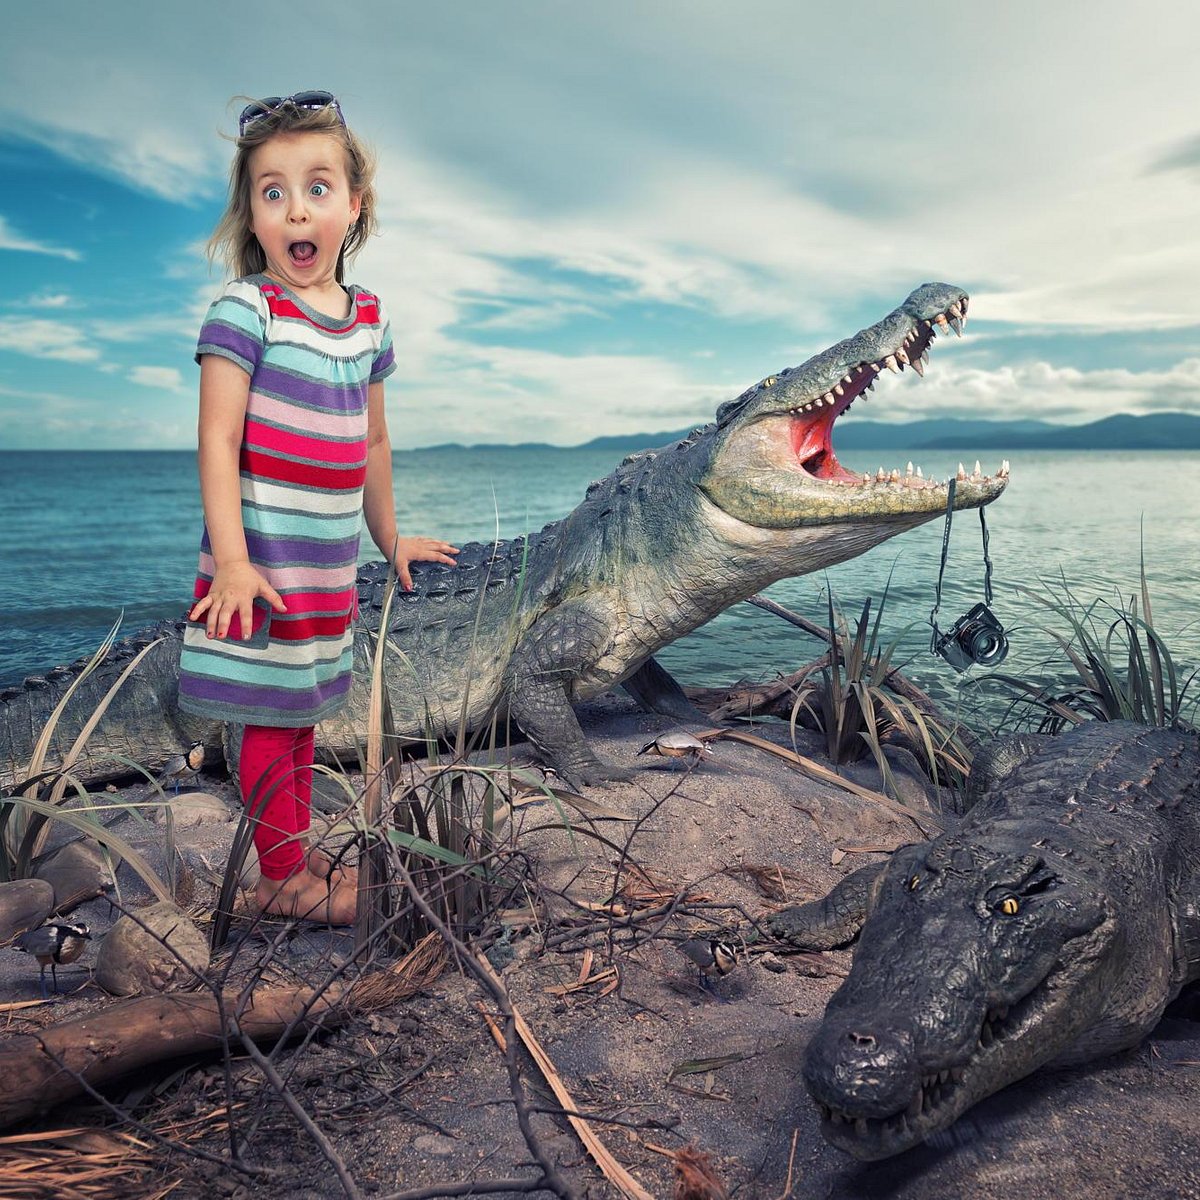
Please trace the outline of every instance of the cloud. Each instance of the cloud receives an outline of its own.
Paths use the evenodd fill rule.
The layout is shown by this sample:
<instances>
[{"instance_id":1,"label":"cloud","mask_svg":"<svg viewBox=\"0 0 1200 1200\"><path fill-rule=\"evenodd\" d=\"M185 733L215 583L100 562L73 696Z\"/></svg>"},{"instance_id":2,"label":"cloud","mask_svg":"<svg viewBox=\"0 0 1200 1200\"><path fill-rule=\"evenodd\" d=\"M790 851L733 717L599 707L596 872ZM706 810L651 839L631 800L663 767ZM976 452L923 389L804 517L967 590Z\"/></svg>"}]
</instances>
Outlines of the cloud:
<instances>
[{"instance_id":1,"label":"cloud","mask_svg":"<svg viewBox=\"0 0 1200 1200\"><path fill-rule=\"evenodd\" d=\"M857 406L854 413L862 419L905 421L934 416L1010 419L1033 418L1069 424L1085 423L1120 413L1144 414L1167 411L1184 411L1200 415L1200 358L1189 357L1163 369L1138 371L1121 368L1085 370L1036 361L990 369L956 366L950 356L940 363L936 348L924 381L910 375L880 377L874 397L866 407Z\"/></svg>"},{"instance_id":2,"label":"cloud","mask_svg":"<svg viewBox=\"0 0 1200 1200\"><path fill-rule=\"evenodd\" d=\"M82 329L62 322L35 318L0 321L0 350L6 350L33 357L76 363L97 362L101 356L100 350L89 342L88 336Z\"/></svg>"},{"instance_id":3,"label":"cloud","mask_svg":"<svg viewBox=\"0 0 1200 1200\"><path fill-rule=\"evenodd\" d=\"M4 217L0 214L0 251L9 251L26 252L62 258L77 262L82 261L83 255L77 250L47 244L22 236L10 227Z\"/></svg>"},{"instance_id":4,"label":"cloud","mask_svg":"<svg viewBox=\"0 0 1200 1200\"><path fill-rule=\"evenodd\" d=\"M141 365L133 367L128 374L129 380L134 383L152 388L174 390L182 389L184 380L180 372L177 368Z\"/></svg>"},{"instance_id":5,"label":"cloud","mask_svg":"<svg viewBox=\"0 0 1200 1200\"><path fill-rule=\"evenodd\" d=\"M69 306L72 300L71 295L64 293L44 293L28 297L21 302L19 306L46 309L60 309Z\"/></svg>"}]
</instances>

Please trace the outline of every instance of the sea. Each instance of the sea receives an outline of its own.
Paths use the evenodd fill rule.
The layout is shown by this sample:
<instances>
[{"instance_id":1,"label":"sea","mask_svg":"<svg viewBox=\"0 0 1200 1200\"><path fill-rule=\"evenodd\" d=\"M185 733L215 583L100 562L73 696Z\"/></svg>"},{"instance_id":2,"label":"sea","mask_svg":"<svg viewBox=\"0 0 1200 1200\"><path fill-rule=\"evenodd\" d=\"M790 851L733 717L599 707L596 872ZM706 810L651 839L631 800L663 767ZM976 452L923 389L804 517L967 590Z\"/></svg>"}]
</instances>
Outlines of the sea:
<instances>
[{"instance_id":1,"label":"sea","mask_svg":"<svg viewBox=\"0 0 1200 1200\"><path fill-rule=\"evenodd\" d=\"M117 621L123 634L185 611L191 591L202 519L194 454L187 451L0 452L0 688L90 653ZM1011 649L1001 671L1048 682L1072 678L1053 638L1071 631L1039 598L1090 605L1102 630L1135 598L1141 610L1139 568L1144 563L1154 623L1186 677L1200 660L1200 451L988 451L985 471L1009 457L1013 476L1007 492L987 510L994 611L1006 629ZM611 448L448 447L396 452L394 478L401 532L441 537L456 544L517 536L566 515L582 497L588 483L612 471L621 455ZM940 518L826 572L781 581L765 592L770 598L824 626L830 600L852 621L870 597L873 620L884 597L879 639L896 645L893 661L909 678L977 727L1005 720L1007 694L978 667L961 676L930 651L930 620L945 523ZM740 680L766 681L814 659L824 648L814 637L755 607L741 602L661 652L659 659L682 683L718 687ZM939 621L943 628L985 596L981 524L974 510L954 515ZM919 462L927 476L946 477L969 451L855 451L844 454L844 465L855 471ZM364 532L362 560L376 556Z\"/></svg>"}]
</instances>

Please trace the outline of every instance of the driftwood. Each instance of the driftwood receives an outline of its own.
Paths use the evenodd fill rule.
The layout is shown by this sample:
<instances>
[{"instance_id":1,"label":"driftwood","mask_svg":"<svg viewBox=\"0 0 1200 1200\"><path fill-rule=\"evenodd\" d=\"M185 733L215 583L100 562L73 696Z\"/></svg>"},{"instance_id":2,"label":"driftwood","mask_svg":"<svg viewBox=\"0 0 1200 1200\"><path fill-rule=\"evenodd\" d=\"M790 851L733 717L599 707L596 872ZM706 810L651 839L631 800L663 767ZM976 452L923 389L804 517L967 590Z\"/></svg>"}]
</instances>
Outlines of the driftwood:
<instances>
[{"instance_id":1,"label":"driftwood","mask_svg":"<svg viewBox=\"0 0 1200 1200\"><path fill-rule=\"evenodd\" d=\"M790 718L797 688L810 676L831 663L833 654L841 661L840 649L833 645L825 654L788 675L766 683L739 681L726 688L684 688L688 697L716 721L745 715L775 716L786 720ZM933 699L898 670L892 669L882 683L896 695L909 701L918 711L948 727L952 725ZM830 643L829 630L764 597L752 596L746 602L778 616L815 637ZM960 739L970 747L978 740L961 724L957 730Z\"/></svg>"},{"instance_id":2,"label":"driftwood","mask_svg":"<svg viewBox=\"0 0 1200 1200\"><path fill-rule=\"evenodd\" d=\"M335 982L323 988L269 987L255 989L247 1002L244 993L228 991L221 999L214 992L172 993L128 999L85 1016L46 1027L38 1032L14 1036L0 1042L0 1128L34 1117L86 1091L84 1083L96 1090L119 1078L166 1061L210 1055L218 1051L227 1038L236 1045L244 1037L260 1043L274 1042L284 1035L299 1036L318 1026L328 1029L339 1027L356 1015L408 998L442 969L445 954L440 941L430 934L392 969L370 973L354 983Z\"/></svg>"},{"instance_id":3,"label":"driftwood","mask_svg":"<svg viewBox=\"0 0 1200 1200\"><path fill-rule=\"evenodd\" d=\"M240 999L234 992L224 997L224 1015L212 993L181 993L144 997L119 1003L90 1015L53 1025L37 1033L14 1036L0 1043L0 1076L6 1083L0 1095L0 1128L36 1116L82 1093L81 1077L95 1088L160 1061L215 1053L227 1034L236 1038L240 1032L258 1041L275 1040L294 1022L298 1035L320 1023L332 1028L348 1019L349 1009L337 1003L345 990L328 989L319 999L311 988L271 988L255 992L252 1005L234 1022Z\"/></svg>"}]
</instances>

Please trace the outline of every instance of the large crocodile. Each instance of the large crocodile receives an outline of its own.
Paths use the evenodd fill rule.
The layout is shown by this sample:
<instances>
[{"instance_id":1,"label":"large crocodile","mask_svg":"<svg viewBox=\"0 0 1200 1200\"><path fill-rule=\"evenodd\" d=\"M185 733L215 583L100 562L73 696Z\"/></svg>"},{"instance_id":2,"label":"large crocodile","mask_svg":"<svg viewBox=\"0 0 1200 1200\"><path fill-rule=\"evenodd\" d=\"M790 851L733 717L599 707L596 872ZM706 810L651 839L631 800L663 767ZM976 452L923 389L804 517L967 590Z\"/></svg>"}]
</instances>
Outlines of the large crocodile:
<instances>
[{"instance_id":1,"label":"large crocodile","mask_svg":"<svg viewBox=\"0 0 1200 1200\"><path fill-rule=\"evenodd\" d=\"M681 691L652 660L654 652L775 580L830 567L943 513L947 487L910 473L852 474L838 463L830 437L835 420L887 370L923 369L932 339L965 321L968 296L949 284L925 284L880 322L793 368L768 377L719 409L714 422L670 446L629 456L612 475L593 485L574 512L525 539L464 547L455 567L417 563L412 593L398 595L389 621L390 638L404 653L386 656L393 711L400 732L422 738L429 720L437 733L484 724L498 701L562 778L575 785L598 783L622 773L592 754L570 706L621 682L646 705L679 715L688 710ZM93 763L120 754L151 766L195 740L218 747L220 727L182 714L175 703L180 626L167 624L122 644L73 701L74 717L61 723L53 750L62 751L136 646L164 634L117 699L92 740ZM0 696L0 771L12 777L24 765L37 730L81 665L75 663ZM387 573L378 563L359 572L360 612L366 627L356 642L356 686L344 717L323 724L320 742L334 754L350 754L366 723L370 633L379 626ZM956 508L983 506L1007 486L1006 466L993 478L976 473L957 482Z\"/></svg>"},{"instance_id":2,"label":"large crocodile","mask_svg":"<svg viewBox=\"0 0 1200 1200\"><path fill-rule=\"evenodd\" d=\"M903 847L886 865L865 867L849 876L825 899L785 910L771 920L775 933L800 946L824 949L848 942L862 928L851 971L831 1001L805 1058L804 1081L823 1114L822 1131L831 1142L861 1159L880 1159L907 1149L950 1124L979 1100L1046 1064L1083 1062L1133 1046L1148 1033L1184 986L1200 977L1200 735L1124 722L1092 722L1062 736L1024 735L999 740L981 752L972 768L970 791L980 797L957 827L930 843Z\"/></svg>"}]
</instances>

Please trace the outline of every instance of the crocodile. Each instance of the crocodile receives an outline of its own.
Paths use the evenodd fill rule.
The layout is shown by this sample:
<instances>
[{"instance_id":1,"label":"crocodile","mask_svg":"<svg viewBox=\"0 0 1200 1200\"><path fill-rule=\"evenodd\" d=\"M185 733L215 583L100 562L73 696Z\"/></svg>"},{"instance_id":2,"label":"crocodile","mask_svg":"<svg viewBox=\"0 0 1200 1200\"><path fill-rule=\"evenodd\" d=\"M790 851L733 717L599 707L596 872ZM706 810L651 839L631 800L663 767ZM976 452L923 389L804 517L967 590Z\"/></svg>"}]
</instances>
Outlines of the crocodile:
<instances>
[{"instance_id":1,"label":"crocodile","mask_svg":"<svg viewBox=\"0 0 1200 1200\"><path fill-rule=\"evenodd\" d=\"M883 320L794 367L769 376L719 408L713 422L666 447L630 455L565 517L524 538L463 546L456 565L413 564L413 591L395 593L386 625L391 642L403 652L385 655L395 729L411 739L484 726L500 705L550 766L572 787L600 784L629 772L594 755L571 707L620 683L647 707L681 717L696 715L679 687L652 657L659 649L776 580L833 566L944 513L948 487L910 470L856 474L839 464L832 445L833 423L887 371L923 370L938 332L960 332L969 305L966 292L949 284L922 284ZM52 753L62 754L115 676L136 650L157 641L114 701L92 740L91 779L117 754L153 768L196 740L217 751L221 727L181 712L175 702L181 622L167 623L120 643L72 700L71 713L58 727ZM389 573L384 563L360 568L355 683L347 710L322 725L319 738L325 753L352 758L367 722L372 636L380 627ZM18 774L46 717L81 669L82 659L0 695L0 773ZM999 497L1008 482L1007 463L992 477L981 473L959 471L954 507L981 507Z\"/></svg>"},{"instance_id":2,"label":"crocodile","mask_svg":"<svg viewBox=\"0 0 1200 1200\"><path fill-rule=\"evenodd\" d=\"M1194 731L1116 722L1089 722L1062 736L1018 734L987 744L973 763L967 795L974 801L958 825L931 842L902 847L886 864L867 866L846 877L827 897L779 912L769 922L774 934L805 949L828 949L859 937L851 970L831 1000L806 1053L802 1077L822 1115L821 1130L830 1142L862 1160L880 1159L902 1152L948 1126L979 1100L1048 1064L1073 1065L1133 1047L1146 1035L1185 986L1200 978L1200 736Z\"/></svg>"}]
</instances>

